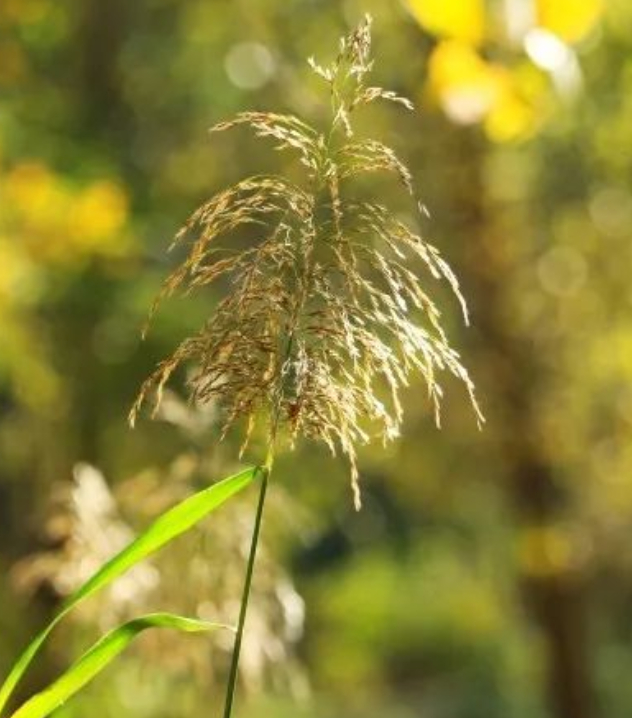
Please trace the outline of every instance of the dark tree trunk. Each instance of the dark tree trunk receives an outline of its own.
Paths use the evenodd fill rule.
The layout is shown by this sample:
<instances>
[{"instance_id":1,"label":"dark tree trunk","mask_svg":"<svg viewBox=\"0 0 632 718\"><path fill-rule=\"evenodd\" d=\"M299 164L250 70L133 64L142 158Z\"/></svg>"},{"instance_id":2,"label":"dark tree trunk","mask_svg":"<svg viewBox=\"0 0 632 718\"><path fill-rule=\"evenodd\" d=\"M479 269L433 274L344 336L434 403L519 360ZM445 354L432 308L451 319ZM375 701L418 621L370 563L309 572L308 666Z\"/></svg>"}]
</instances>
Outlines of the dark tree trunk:
<instances>
[{"instance_id":1,"label":"dark tree trunk","mask_svg":"<svg viewBox=\"0 0 632 718\"><path fill-rule=\"evenodd\" d=\"M555 472L537 442L535 395L543 370L529 336L520 336L515 329L505 301L505 285L515 273L512 263L516 255L511 245L522 229L516 226L514 235L496 231L493 214L489 212L482 177L483 148L474 136L466 132L452 133L450 149L457 154L450 164L456 168L453 180L455 205L467 266L461 273L471 286L469 294L475 302L473 309L475 325L481 337L483 360L492 367L488 373L494 380L493 395L497 401L489 417L494 434L500 437L502 458L506 469L507 494L516 516L517 530L522 533L542 531L554 525L562 512L568 509L570 496L555 478ZM533 573L523 568L519 588L527 606L545 640L549 704L554 718L594 718L595 714L588 657L584 598L585 590L582 578L567 567ZM459 157L466 157L467 161L459 162Z\"/></svg>"}]
</instances>

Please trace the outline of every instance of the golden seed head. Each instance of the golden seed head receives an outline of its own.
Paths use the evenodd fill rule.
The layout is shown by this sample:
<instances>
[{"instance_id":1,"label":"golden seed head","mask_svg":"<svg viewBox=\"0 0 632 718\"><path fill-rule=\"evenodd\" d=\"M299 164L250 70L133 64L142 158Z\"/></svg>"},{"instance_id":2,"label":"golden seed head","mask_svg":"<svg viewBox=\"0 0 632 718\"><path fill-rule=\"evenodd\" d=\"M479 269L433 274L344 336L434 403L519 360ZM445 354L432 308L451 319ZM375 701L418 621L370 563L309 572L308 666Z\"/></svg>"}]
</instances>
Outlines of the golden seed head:
<instances>
[{"instance_id":1,"label":"golden seed head","mask_svg":"<svg viewBox=\"0 0 632 718\"><path fill-rule=\"evenodd\" d=\"M190 361L195 369L189 381L192 400L199 402L217 401L225 410L224 433L238 418L247 418L246 443L257 418L264 418L272 435L283 425L292 439L308 437L325 443L334 454L338 448L349 458L356 506L360 503L355 448L376 435L388 442L398 435L403 416L399 395L414 369L422 373L438 424L442 391L437 375L446 370L464 382L479 420L484 421L474 396L474 386L440 324L440 312L411 266L424 266L434 279L445 278L459 300L467 323L467 309L454 274L435 248L380 203L353 198L354 179L368 172L383 171L396 174L406 192L415 197L411 173L391 149L376 140L354 140L351 115L359 105L382 99L413 109L409 101L387 90L364 84L370 69L370 21L368 17L341 44L338 58L326 68L309 59L311 67L329 85L333 109L331 125L324 134L294 116L248 111L211 129L214 133L247 124L259 137L271 137L280 149L294 151L309 173L304 187L274 174L250 177L215 195L192 214L174 240L191 244L188 256L167 280L155 304L177 291L190 291L226 277L231 288L199 333L184 340L173 355L163 361L145 382L130 415L132 423L149 393L154 393L157 408L164 386L179 365ZM259 239L245 250L223 242L229 234L246 226L256 227Z\"/></svg>"}]
</instances>

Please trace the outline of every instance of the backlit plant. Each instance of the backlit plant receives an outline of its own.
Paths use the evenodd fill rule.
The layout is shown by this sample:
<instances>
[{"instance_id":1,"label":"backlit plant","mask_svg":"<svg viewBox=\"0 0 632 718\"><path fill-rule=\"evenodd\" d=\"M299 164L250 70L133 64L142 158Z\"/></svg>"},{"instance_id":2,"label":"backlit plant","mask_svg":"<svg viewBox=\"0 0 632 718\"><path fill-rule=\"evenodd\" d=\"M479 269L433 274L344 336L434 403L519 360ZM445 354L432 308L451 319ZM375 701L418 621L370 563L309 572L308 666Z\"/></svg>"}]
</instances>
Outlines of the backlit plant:
<instances>
[{"instance_id":1,"label":"backlit plant","mask_svg":"<svg viewBox=\"0 0 632 718\"><path fill-rule=\"evenodd\" d=\"M386 442L398 436L403 417L399 395L415 370L424 377L434 418L439 423L442 396L441 375L447 371L465 384L478 419L482 421L471 380L442 328L440 312L416 270L423 269L430 280L445 279L457 297L467 322L467 310L455 276L437 250L381 202L364 200L357 181L370 172L393 173L417 208L411 173L391 149L377 140L356 138L353 119L363 105L382 100L413 109L409 101L390 91L367 84L372 65L369 17L341 42L338 56L328 67L309 62L328 90L331 103L330 125L322 131L293 116L262 112L245 112L212 128L213 133L248 125L259 137L272 139L278 149L292 151L305 170L301 185L283 176L266 174L249 177L215 195L192 214L176 237L175 244L189 244L188 256L167 280L154 308L165 298L179 291L189 292L223 279L229 290L199 332L185 339L145 382L129 417L133 423L148 396L158 408L164 388L174 371L185 362L193 368L189 381L191 400L197 403L215 402L224 410L223 435L238 419L245 422L243 450L258 423L267 436L267 452L260 465L214 485L168 512L75 594L55 621L30 645L0 690L0 711L39 646L65 613L132 565L170 541L253 480L259 479L260 490L224 710L224 718L230 718L252 578L268 483L278 443L286 436L292 445L302 437L323 442L334 454L340 450L348 459L356 508L361 502L356 447L376 438ZM15 713L16 718L36 718L47 714L94 675L96 666L113 658L111 646L124 647L126 638L151 625L169 625L184 630L206 630L211 625L162 614L128 624L104 639L53 686L30 700ZM231 232L248 229L254 240L245 249L230 241Z\"/></svg>"},{"instance_id":2,"label":"backlit plant","mask_svg":"<svg viewBox=\"0 0 632 718\"><path fill-rule=\"evenodd\" d=\"M257 420L266 423L271 457L279 430L284 427L292 440L302 436L324 442L334 454L338 447L349 459L356 504L360 505L355 447L377 435L386 442L398 435L402 419L399 394L414 369L422 372L438 423L442 390L437 374L446 369L465 383L479 416L471 381L442 329L439 311L414 270L415 263L423 265L434 278L446 278L459 300L467 322L467 309L454 275L437 250L380 203L354 198L353 181L367 172L394 172L407 193L414 197L411 173L390 148L376 140L356 139L351 118L365 104L383 99L413 109L410 101L365 82L373 64L370 59L370 22L367 18L354 33L342 41L339 57L328 68L309 62L329 88L332 106L331 124L323 133L294 116L248 111L211 129L219 133L246 124L260 137L273 139L278 149L294 151L308 172L303 186L275 174L250 177L215 195L194 212L176 236L175 243L191 242L188 258L167 280L159 300L180 290L188 292L227 277L231 289L198 334L186 339L146 382L131 415L132 422L148 394L153 391L157 408L164 385L180 363L191 361L195 368L189 382L193 402L217 401L225 410L225 430L240 416L248 420L244 446ZM230 233L246 226L256 227L257 240L245 250L230 245Z\"/></svg>"}]
</instances>

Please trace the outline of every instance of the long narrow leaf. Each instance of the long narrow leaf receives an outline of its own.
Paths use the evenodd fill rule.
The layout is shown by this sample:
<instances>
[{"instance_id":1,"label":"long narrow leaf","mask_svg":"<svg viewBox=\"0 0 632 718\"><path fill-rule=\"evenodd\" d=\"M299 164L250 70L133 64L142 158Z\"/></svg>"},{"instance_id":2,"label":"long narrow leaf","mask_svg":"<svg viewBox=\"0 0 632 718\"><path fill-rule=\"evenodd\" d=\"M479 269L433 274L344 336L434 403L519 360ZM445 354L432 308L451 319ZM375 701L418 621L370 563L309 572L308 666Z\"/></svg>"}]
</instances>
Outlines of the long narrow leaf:
<instances>
[{"instance_id":1,"label":"long narrow leaf","mask_svg":"<svg viewBox=\"0 0 632 718\"><path fill-rule=\"evenodd\" d=\"M189 497L157 518L150 527L118 554L106 563L66 601L62 609L48 625L28 646L13 667L0 689L0 715L28 666L48 636L55 627L73 608L93 594L113 581L130 568L157 551L166 544L192 527L229 498L252 482L259 470L253 466Z\"/></svg>"},{"instance_id":2,"label":"long narrow leaf","mask_svg":"<svg viewBox=\"0 0 632 718\"><path fill-rule=\"evenodd\" d=\"M169 628L184 632L203 632L227 627L218 624L186 618L168 613L157 613L143 616L128 622L109 632L95 644L59 678L44 690L34 695L13 714L12 718L45 718L67 700L79 691L109 665L133 640L138 634L150 628Z\"/></svg>"}]
</instances>

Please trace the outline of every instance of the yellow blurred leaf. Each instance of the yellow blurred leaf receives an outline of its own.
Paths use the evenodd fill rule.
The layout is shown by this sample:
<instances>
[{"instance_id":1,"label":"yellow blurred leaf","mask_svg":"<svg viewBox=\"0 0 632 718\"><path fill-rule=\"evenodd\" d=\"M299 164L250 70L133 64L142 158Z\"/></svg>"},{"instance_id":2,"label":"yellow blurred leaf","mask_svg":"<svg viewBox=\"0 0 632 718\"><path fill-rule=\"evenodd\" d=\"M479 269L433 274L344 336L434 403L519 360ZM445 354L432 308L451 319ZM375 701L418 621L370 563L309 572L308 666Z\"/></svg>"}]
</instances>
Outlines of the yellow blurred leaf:
<instances>
[{"instance_id":1,"label":"yellow blurred leaf","mask_svg":"<svg viewBox=\"0 0 632 718\"><path fill-rule=\"evenodd\" d=\"M485 5L484 0L408 0L408 5L412 13L421 26L430 32L441 37L453 38L477 45L483 40L485 32Z\"/></svg>"},{"instance_id":2,"label":"yellow blurred leaf","mask_svg":"<svg viewBox=\"0 0 632 718\"><path fill-rule=\"evenodd\" d=\"M112 182L104 180L94 183L81 193L77 198L72 214L71 222L73 233L80 242L90 245L111 237L121 230L127 219L128 213L128 203L126 194L121 187Z\"/></svg>"},{"instance_id":3,"label":"yellow blurred leaf","mask_svg":"<svg viewBox=\"0 0 632 718\"><path fill-rule=\"evenodd\" d=\"M493 141L501 143L526 138L535 127L537 118L533 107L521 97L509 84L500 94L497 101L486 118L484 125L487 136Z\"/></svg>"},{"instance_id":4,"label":"yellow blurred leaf","mask_svg":"<svg viewBox=\"0 0 632 718\"><path fill-rule=\"evenodd\" d=\"M0 188L7 200L3 228L18 237L23 252L36 264L71 264L84 262L86 256L93 254L118 256L129 250L129 235L123 232L128 219L129 211L127 194L119 184L109 180L99 180L83 188L74 186L66 177L55 173L40 161L27 161L17 165L0 180Z\"/></svg>"},{"instance_id":5,"label":"yellow blurred leaf","mask_svg":"<svg viewBox=\"0 0 632 718\"><path fill-rule=\"evenodd\" d=\"M584 38L594 27L599 20L605 8L604 0L536 0L537 21L538 25L549 30L567 42L577 42Z\"/></svg>"},{"instance_id":6,"label":"yellow blurred leaf","mask_svg":"<svg viewBox=\"0 0 632 718\"><path fill-rule=\"evenodd\" d=\"M6 194L14 209L19 212L30 213L45 208L49 204L53 188L54 178L46 166L36 161L19 163L8 173L4 181Z\"/></svg>"},{"instance_id":7,"label":"yellow blurred leaf","mask_svg":"<svg viewBox=\"0 0 632 718\"><path fill-rule=\"evenodd\" d=\"M534 103L530 100L534 84L528 74L512 71L498 64L487 61L471 46L455 40L447 40L439 43L431 55L429 62L429 78L430 86L448 117L458 124L468 124L483 123L487 137L496 142L505 142L525 138L531 134L538 122ZM524 79L528 80L527 93L523 92Z\"/></svg>"},{"instance_id":8,"label":"yellow blurred leaf","mask_svg":"<svg viewBox=\"0 0 632 718\"><path fill-rule=\"evenodd\" d=\"M429 79L431 88L438 98L446 114L454 121L461 124L471 124L481 121L489 112L496 102L502 89L504 70L500 67L487 62L472 47L457 40L447 40L439 43L431 55L429 62Z\"/></svg>"}]
</instances>

